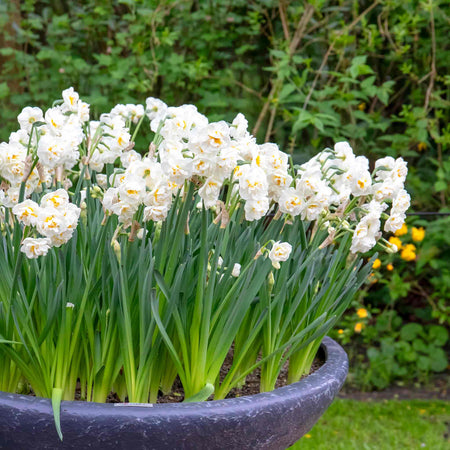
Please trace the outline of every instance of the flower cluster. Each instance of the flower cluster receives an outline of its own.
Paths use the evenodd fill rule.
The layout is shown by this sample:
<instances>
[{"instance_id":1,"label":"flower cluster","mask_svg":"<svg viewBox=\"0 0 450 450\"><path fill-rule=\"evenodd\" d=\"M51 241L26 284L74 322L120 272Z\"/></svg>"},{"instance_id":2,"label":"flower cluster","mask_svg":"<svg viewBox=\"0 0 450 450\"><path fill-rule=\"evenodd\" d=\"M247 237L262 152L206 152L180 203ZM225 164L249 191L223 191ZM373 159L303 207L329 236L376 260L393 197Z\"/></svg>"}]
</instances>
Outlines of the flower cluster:
<instances>
[{"instance_id":1,"label":"flower cluster","mask_svg":"<svg viewBox=\"0 0 450 450\"><path fill-rule=\"evenodd\" d=\"M192 182L205 208L230 211L243 206L246 221L260 220L270 212L282 215L291 220L297 216L306 221L318 221L318 227L329 229L329 245L342 233L353 233L351 252L368 252L380 239L389 250L396 250L394 246L383 240L381 231L394 232L402 228L410 198L404 187L407 170L405 160L388 157L378 160L372 173L367 158L355 155L348 142L339 142L331 149L326 149L296 169L288 164L288 156L273 143L257 144L255 139L248 131L248 122L241 113L231 122L211 122L192 105L170 107L160 100L151 97L146 100L146 105L119 104L97 121L89 120L89 105L81 101L72 87L62 92L61 102L44 113L38 108L25 107L18 118L21 129L12 134L8 143L0 143L0 176L3 180L0 190L0 206L11 208L19 202L21 183L26 182L24 196L29 199L33 193L45 192L47 186L61 182L66 189L72 186L68 171L79 171L80 176L91 178L97 183L105 215L116 215L125 230L129 228L138 215L145 221L161 222L165 220L176 196ZM146 117L155 136L146 154L135 151L131 127L135 126L134 135ZM277 242L270 254L275 267L288 250ZM37 230L50 239L50 245L57 245L57 234ZM29 203L21 203L20 208L36 208ZM17 207L17 217L22 217ZM102 173L107 165L107 173Z\"/></svg>"},{"instance_id":2,"label":"flower cluster","mask_svg":"<svg viewBox=\"0 0 450 450\"><path fill-rule=\"evenodd\" d=\"M79 95L70 87L62 93L63 99L60 104L49 109L44 113L39 107L25 107L18 117L20 129L10 135L9 142L0 144L0 176L4 181L0 193L0 203L7 207L13 207L19 200L19 192L22 181L26 182L25 196L29 197L33 192L42 193L42 183L50 183L57 167L64 169L71 169L78 161L80 156L79 147L84 138L83 124L89 119L89 105L79 99ZM33 152L37 158L33 165Z\"/></svg>"},{"instance_id":3,"label":"flower cluster","mask_svg":"<svg viewBox=\"0 0 450 450\"><path fill-rule=\"evenodd\" d=\"M370 174L368 158L355 155L347 142L337 143L333 150L327 149L300 167L295 179L288 165L288 156L271 143L259 145L247 130L248 123L242 114L238 114L231 124L222 122L209 123L207 118L199 113L193 105L185 105L176 108L167 106L160 99L148 98L146 104L151 128L158 136L158 147L153 148L153 153L143 159L134 151L127 157L125 174L115 177L115 185L107 191L104 202L105 210L117 214L122 222L128 225L141 203L145 206L144 216L146 220L164 221L171 206L173 194L189 180L195 180L200 187L198 192L206 208L214 208L221 197L223 185L227 185L236 199L244 203L245 216L250 222L264 217L270 209L278 207L280 212L293 217L300 215L303 220L313 221L321 217L333 218L329 214L357 198L359 221L354 229L352 252L365 252L371 249L381 237L381 216L388 207L388 202L392 203L391 213L385 222L384 231L393 231L402 225L409 202L409 196L403 188L407 170L403 159L384 158L376 163L374 173ZM333 225L344 225L343 221L334 221Z\"/></svg>"},{"instance_id":4,"label":"flower cluster","mask_svg":"<svg viewBox=\"0 0 450 450\"><path fill-rule=\"evenodd\" d=\"M50 247L59 247L70 240L77 225L81 210L75 205L69 202L68 192L63 189L59 189L43 196L39 205L35 202L31 200L26 200L14 206L12 211L19 221L27 227L34 227L38 233L44 237L38 238L26 237L22 242L21 251L25 253L28 258L35 258L47 254Z\"/></svg>"},{"instance_id":5,"label":"flower cluster","mask_svg":"<svg viewBox=\"0 0 450 450\"><path fill-rule=\"evenodd\" d=\"M384 231L394 231L403 225L405 217L405 212L409 206L409 194L403 189L407 171L406 163L401 157L396 160L389 157L378 160L375 165L375 169L371 175L369 168L369 161L363 156L355 156L349 144L345 142L340 142L335 145L333 150L328 149L320 153L310 161L301 167L302 175L298 183L309 196L309 201L314 212L305 215L308 220L313 220L322 212L333 207L338 211L353 203L356 207L354 213L359 220L354 229L351 249L352 253L361 252L366 252L373 248L381 236L381 219L390 202L392 206L390 214L384 225Z\"/></svg>"},{"instance_id":6,"label":"flower cluster","mask_svg":"<svg viewBox=\"0 0 450 450\"><path fill-rule=\"evenodd\" d=\"M128 123L138 121L142 118L144 113L142 105L127 105L118 105L112 109L109 114L102 114L99 121L89 121L89 138L88 142L90 143L87 161L91 169L97 172L101 172L106 164L113 164L118 158L122 156L124 150L129 148L131 139Z\"/></svg>"}]
</instances>

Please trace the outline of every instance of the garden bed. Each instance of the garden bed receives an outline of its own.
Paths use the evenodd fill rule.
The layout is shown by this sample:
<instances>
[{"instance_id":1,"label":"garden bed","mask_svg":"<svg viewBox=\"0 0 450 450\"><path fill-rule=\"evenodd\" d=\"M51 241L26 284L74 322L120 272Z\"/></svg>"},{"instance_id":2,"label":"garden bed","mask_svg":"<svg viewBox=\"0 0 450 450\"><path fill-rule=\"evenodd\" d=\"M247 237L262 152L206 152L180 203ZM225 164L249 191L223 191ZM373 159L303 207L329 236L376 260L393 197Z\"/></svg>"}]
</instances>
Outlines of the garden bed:
<instances>
[{"instance_id":1,"label":"garden bed","mask_svg":"<svg viewBox=\"0 0 450 450\"><path fill-rule=\"evenodd\" d=\"M344 386L343 390L339 393L339 398L357 400L361 401L396 400L412 400L416 399L427 400L441 400L450 401L450 384L448 374L439 374L432 379L426 386L416 386L412 385L402 386L394 385L384 390L367 392L362 391L349 387Z\"/></svg>"}]
</instances>

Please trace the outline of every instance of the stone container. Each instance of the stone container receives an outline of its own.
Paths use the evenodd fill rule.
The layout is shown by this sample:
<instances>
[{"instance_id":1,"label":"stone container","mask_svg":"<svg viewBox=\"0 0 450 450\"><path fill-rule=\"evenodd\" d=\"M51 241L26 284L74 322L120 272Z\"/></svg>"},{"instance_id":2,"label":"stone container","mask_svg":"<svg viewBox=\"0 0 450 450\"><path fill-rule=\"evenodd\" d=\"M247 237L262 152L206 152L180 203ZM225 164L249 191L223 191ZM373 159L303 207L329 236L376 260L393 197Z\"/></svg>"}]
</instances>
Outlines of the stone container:
<instances>
[{"instance_id":1,"label":"stone container","mask_svg":"<svg viewBox=\"0 0 450 450\"><path fill-rule=\"evenodd\" d=\"M64 438L62 443L56 432L51 404L49 399L0 392L0 448L13 450L64 449L124 449L128 450L155 449L231 450L286 449L309 431L328 407L344 383L348 369L347 353L334 341L326 336L321 346L325 362L317 371L298 382L269 392L243 397L207 402L168 404L105 404L76 401L62 401L61 406L61 426Z\"/></svg>"}]
</instances>

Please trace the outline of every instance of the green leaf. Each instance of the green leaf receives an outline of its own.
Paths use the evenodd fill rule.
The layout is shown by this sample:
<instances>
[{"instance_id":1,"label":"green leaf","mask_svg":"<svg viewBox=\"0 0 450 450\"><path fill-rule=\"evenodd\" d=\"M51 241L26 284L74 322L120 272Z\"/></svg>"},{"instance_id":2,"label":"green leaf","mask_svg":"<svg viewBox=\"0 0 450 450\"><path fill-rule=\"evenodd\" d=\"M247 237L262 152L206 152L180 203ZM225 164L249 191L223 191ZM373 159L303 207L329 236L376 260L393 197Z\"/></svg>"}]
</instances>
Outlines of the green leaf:
<instances>
[{"instance_id":1,"label":"green leaf","mask_svg":"<svg viewBox=\"0 0 450 450\"><path fill-rule=\"evenodd\" d=\"M431 325L429 329L429 340L438 346L444 346L448 340L449 336L449 333L447 329L443 326L435 325Z\"/></svg>"},{"instance_id":2,"label":"green leaf","mask_svg":"<svg viewBox=\"0 0 450 450\"><path fill-rule=\"evenodd\" d=\"M366 62L367 58L367 56L365 55L362 55L354 57L352 61L352 65L358 66L363 64Z\"/></svg>"},{"instance_id":3,"label":"green leaf","mask_svg":"<svg viewBox=\"0 0 450 450\"><path fill-rule=\"evenodd\" d=\"M410 323L405 325L401 328L400 335L402 340L412 341L422 332L423 328L420 324L414 323Z\"/></svg>"},{"instance_id":4,"label":"green leaf","mask_svg":"<svg viewBox=\"0 0 450 450\"><path fill-rule=\"evenodd\" d=\"M374 76L370 76L361 82L361 85L360 85L363 90L365 90L370 87L372 87L375 81L376 77Z\"/></svg>"},{"instance_id":5,"label":"green leaf","mask_svg":"<svg viewBox=\"0 0 450 450\"><path fill-rule=\"evenodd\" d=\"M366 65L365 63L367 59L367 56L363 55L364 56L358 56L354 58L353 58L351 67L349 68L349 72L353 79L361 75L369 74L373 73L373 71L370 66Z\"/></svg>"},{"instance_id":6,"label":"green leaf","mask_svg":"<svg viewBox=\"0 0 450 450\"><path fill-rule=\"evenodd\" d=\"M16 51L12 48L10 47L0 48L0 55L6 56L10 56L14 54L15 52Z\"/></svg>"},{"instance_id":7,"label":"green leaf","mask_svg":"<svg viewBox=\"0 0 450 450\"><path fill-rule=\"evenodd\" d=\"M447 367L448 363L448 359L446 354L443 349L439 348L436 348L430 355L430 368L435 372L440 372L444 371Z\"/></svg>"},{"instance_id":8,"label":"green leaf","mask_svg":"<svg viewBox=\"0 0 450 450\"><path fill-rule=\"evenodd\" d=\"M113 59L111 55L103 54L94 55L94 56L97 60L99 64L100 65L107 66L107 67L113 64Z\"/></svg>"},{"instance_id":9,"label":"green leaf","mask_svg":"<svg viewBox=\"0 0 450 450\"><path fill-rule=\"evenodd\" d=\"M388 103L389 98L389 94L386 90L382 89L379 89L377 93L377 96L381 102L385 105L389 104Z\"/></svg>"},{"instance_id":10,"label":"green leaf","mask_svg":"<svg viewBox=\"0 0 450 450\"><path fill-rule=\"evenodd\" d=\"M6 82L2 82L1 84L0 82L0 99L8 96L10 91L9 92L9 88Z\"/></svg>"},{"instance_id":11,"label":"green leaf","mask_svg":"<svg viewBox=\"0 0 450 450\"><path fill-rule=\"evenodd\" d=\"M312 116L309 112L302 110L301 109L298 118L294 124L292 130L293 134L294 133L308 126L312 121Z\"/></svg>"},{"instance_id":12,"label":"green leaf","mask_svg":"<svg viewBox=\"0 0 450 450\"><path fill-rule=\"evenodd\" d=\"M425 343L422 339L414 339L413 344L413 346L414 350L425 353L427 353L428 349L427 345Z\"/></svg>"},{"instance_id":13,"label":"green leaf","mask_svg":"<svg viewBox=\"0 0 450 450\"><path fill-rule=\"evenodd\" d=\"M448 186L448 184L446 181L442 180L439 180L435 182L434 187L435 191L438 192L447 190Z\"/></svg>"},{"instance_id":14,"label":"green leaf","mask_svg":"<svg viewBox=\"0 0 450 450\"><path fill-rule=\"evenodd\" d=\"M204 401L208 399L214 392L215 389L213 385L209 383L207 383L199 392L184 400L185 403L194 402Z\"/></svg>"},{"instance_id":15,"label":"green leaf","mask_svg":"<svg viewBox=\"0 0 450 450\"><path fill-rule=\"evenodd\" d=\"M52 391L52 397L51 399L54 418L54 420L57 432L59 437L61 441L63 441L63 437L61 429L60 418L60 407L62 398L63 390L60 388L53 388Z\"/></svg>"},{"instance_id":16,"label":"green leaf","mask_svg":"<svg viewBox=\"0 0 450 450\"><path fill-rule=\"evenodd\" d=\"M431 361L429 357L425 356L419 356L417 362L417 367L421 370L426 372L430 370L431 366Z\"/></svg>"},{"instance_id":17,"label":"green leaf","mask_svg":"<svg viewBox=\"0 0 450 450\"><path fill-rule=\"evenodd\" d=\"M313 117L311 120L311 122L319 131L323 132L324 130L324 125L322 121L318 118L317 117Z\"/></svg>"},{"instance_id":18,"label":"green leaf","mask_svg":"<svg viewBox=\"0 0 450 450\"><path fill-rule=\"evenodd\" d=\"M18 344L23 345L23 343L21 342L8 340L0 338L0 344Z\"/></svg>"},{"instance_id":19,"label":"green leaf","mask_svg":"<svg viewBox=\"0 0 450 450\"><path fill-rule=\"evenodd\" d=\"M367 351L367 357L372 361L376 361L380 355L380 351L373 347L370 347Z\"/></svg>"},{"instance_id":20,"label":"green leaf","mask_svg":"<svg viewBox=\"0 0 450 450\"><path fill-rule=\"evenodd\" d=\"M287 100L289 100L290 94L291 94L296 91L296 86L293 84L285 84L281 90L278 99L280 103L281 103Z\"/></svg>"}]
</instances>

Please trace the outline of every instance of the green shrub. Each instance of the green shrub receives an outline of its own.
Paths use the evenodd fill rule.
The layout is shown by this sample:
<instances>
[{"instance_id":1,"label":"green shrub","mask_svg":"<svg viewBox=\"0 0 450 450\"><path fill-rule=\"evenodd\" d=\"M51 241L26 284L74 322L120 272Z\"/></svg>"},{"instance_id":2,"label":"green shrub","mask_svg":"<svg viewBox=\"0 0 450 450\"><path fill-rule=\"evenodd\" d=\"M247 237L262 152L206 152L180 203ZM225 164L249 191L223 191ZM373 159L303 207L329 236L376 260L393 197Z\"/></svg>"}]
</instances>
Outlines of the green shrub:
<instances>
[{"instance_id":1,"label":"green shrub","mask_svg":"<svg viewBox=\"0 0 450 450\"><path fill-rule=\"evenodd\" d=\"M448 331L444 326L436 325L422 325L413 322L405 324L395 311L385 311L376 317L374 325L368 329L364 339L367 350L366 357L353 367L352 382L363 389L383 389L396 382L402 383L409 382L428 382L430 374L444 372L448 364L448 359L445 349L448 339Z\"/></svg>"},{"instance_id":2,"label":"green shrub","mask_svg":"<svg viewBox=\"0 0 450 450\"><path fill-rule=\"evenodd\" d=\"M309 2L222 0L203 2L190 0L88 1L31 0L0 4L0 27L4 42L0 52L0 100L11 108L2 108L1 114L5 127L0 130L0 139L5 139L19 105L34 104L41 106L71 84L91 103L104 110L120 101L125 102L153 95L171 104L194 103L215 121L219 111L227 110L230 118L242 110L260 136L273 140L302 160L335 140L347 139L364 154L404 156L413 167L408 182L416 208L437 208L446 206L450 165L447 154L450 142L449 109L449 76L445 75L450 53L447 45L448 5L445 1L394 0L367 2L313 0Z\"/></svg>"},{"instance_id":3,"label":"green shrub","mask_svg":"<svg viewBox=\"0 0 450 450\"><path fill-rule=\"evenodd\" d=\"M444 217L428 224L424 221L409 219L408 224L417 226L405 226L390 238L390 242L399 247L399 253L380 256L374 263L371 279L355 301L353 314L346 315L335 335L347 348L353 361L351 365L351 382L358 387L366 389L382 389L395 382L405 383L414 381L425 383L429 381L431 373L439 373L447 368L448 358L444 348L448 342L448 326L450 322L450 294L448 290L448 259L450 248L448 237L444 231L449 222L450 218Z\"/></svg>"}]
</instances>

